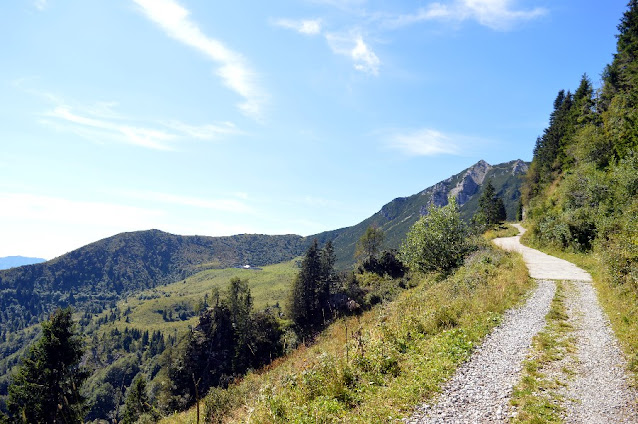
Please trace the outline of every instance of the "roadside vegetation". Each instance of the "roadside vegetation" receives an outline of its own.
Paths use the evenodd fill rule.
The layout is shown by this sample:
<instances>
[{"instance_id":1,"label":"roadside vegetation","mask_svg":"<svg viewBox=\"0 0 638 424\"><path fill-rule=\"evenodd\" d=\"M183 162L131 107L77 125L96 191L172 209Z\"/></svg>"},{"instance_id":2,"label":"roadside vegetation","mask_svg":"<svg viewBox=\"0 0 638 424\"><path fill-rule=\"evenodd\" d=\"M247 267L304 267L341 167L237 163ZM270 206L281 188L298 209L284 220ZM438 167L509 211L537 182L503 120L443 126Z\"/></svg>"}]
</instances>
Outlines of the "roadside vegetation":
<instances>
[{"instance_id":1,"label":"roadside vegetation","mask_svg":"<svg viewBox=\"0 0 638 424\"><path fill-rule=\"evenodd\" d=\"M467 359L473 349L500 321L503 311L521 302L533 284L520 257L496 249L481 237L474 236L460 219L457 205L452 200L447 206L433 209L413 226L398 256L412 272L406 277L392 278L390 273L376 274L365 269L384 262L382 253L375 260L374 240L383 239L374 229L368 231L369 237L363 237L360 244L373 243L358 271L342 281L368 294L346 302L351 306L332 316L332 322L310 343L305 343L260 371L253 371L225 387L212 388L199 405L200 419L205 422L253 422L275 423L356 422L365 423L386 422L410 415L415 405L434 396L460 363ZM311 246L295 284L299 285L305 278L303 268L316 257L317 273L321 274L321 263L330 255ZM164 423L197 422L197 406L191 410L164 418ZM438 241L441 255L431 256L425 247ZM309 317L303 316L293 327L303 324ZM309 327L316 330L320 324L315 322ZM318 296L313 304L322 304ZM322 288L312 291L321 295Z\"/></svg>"},{"instance_id":2,"label":"roadside vegetation","mask_svg":"<svg viewBox=\"0 0 638 424\"><path fill-rule=\"evenodd\" d=\"M638 369L638 286L638 144L638 66L635 59L638 55L638 1L631 0L618 26L617 49L612 62L603 70L603 85L596 91L587 76L583 76L575 93L561 90L556 97L548 128L537 141L532 162L523 191L523 202L526 213L525 225L531 230L522 238L524 242L539 249L567 258L587 270L593 275L600 299L628 359L630 370L636 375Z\"/></svg>"}]
</instances>

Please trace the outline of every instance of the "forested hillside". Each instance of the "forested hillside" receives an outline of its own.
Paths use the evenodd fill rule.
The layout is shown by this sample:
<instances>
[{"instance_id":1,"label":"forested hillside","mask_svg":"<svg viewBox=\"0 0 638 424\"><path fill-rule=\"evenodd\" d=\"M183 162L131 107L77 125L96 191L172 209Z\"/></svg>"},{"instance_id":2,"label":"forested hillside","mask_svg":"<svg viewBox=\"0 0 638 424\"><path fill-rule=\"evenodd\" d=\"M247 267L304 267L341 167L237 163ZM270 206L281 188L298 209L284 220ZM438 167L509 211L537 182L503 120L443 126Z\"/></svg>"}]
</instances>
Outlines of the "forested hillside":
<instances>
[{"instance_id":1,"label":"forested hillside","mask_svg":"<svg viewBox=\"0 0 638 424\"><path fill-rule=\"evenodd\" d=\"M605 309L628 360L629 367L636 377L638 370L638 309L638 199L638 1L631 0L618 28L617 49L612 62L602 72L603 85L596 90L585 74L574 92L561 90L556 97L548 128L537 140L533 159L523 193L526 222L530 229L528 242L542 249L566 256L587 269L593 275L601 303Z\"/></svg>"},{"instance_id":2,"label":"forested hillside","mask_svg":"<svg viewBox=\"0 0 638 424\"><path fill-rule=\"evenodd\" d=\"M307 247L303 237L291 235L277 236L255 235L239 235L227 237L180 236L154 230L121 234L101 240L44 263L0 271L0 341L4 334L34 324L47 317L55 307L69 305L83 311L99 313L108 302L117 300L121 295L175 281L207 268L221 268L249 264L257 266L283 262L299 255Z\"/></svg>"},{"instance_id":3,"label":"forested hillside","mask_svg":"<svg viewBox=\"0 0 638 424\"><path fill-rule=\"evenodd\" d=\"M105 323L120 318L120 313L114 314L117 302L132 293L177 281L201 271L249 264L257 267L289 260L304 252L307 242L303 237L292 235L273 236L263 235L239 235L227 237L180 236L155 230L119 234L88 245L47 262L0 271L0 396L6 393L7 373L17 362L25 347L39 334L36 325L47 318L58 307L71 306L88 324L92 316L111 310L106 314ZM121 338L117 334L111 338L117 341ZM183 311L166 311L178 315Z\"/></svg>"},{"instance_id":4,"label":"forested hillside","mask_svg":"<svg viewBox=\"0 0 638 424\"><path fill-rule=\"evenodd\" d=\"M504 200L508 220L516 220L523 178L528 169L528 163L518 160L492 166L482 160L469 168L411 196L397 198L382 207L380 211L356 225L315 235L320 242L332 240L335 248L338 268L346 268L354 263L355 247L358 240L370 226L381 228L385 234L384 248L397 249L414 223L432 206L443 206L447 204L449 196L454 196L460 208L461 217L468 223L478 209L479 198L486 183L491 182L497 195Z\"/></svg>"},{"instance_id":5,"label":"forested hillside","mask_svg":"<svg viewBox=\"0 0 638 424\"><path fill-rule=\"evenodd\" d=\"M524 189L524 201L527 221L531 226L531 237L537 243L577 252L598 252L607 277L613 283L635 288L638 281L638 220L638 159L636 151L638 138L638 2L632 1L619 26L617 49L612 62L602 73L603 86L595 90L588 76L584 74L575 92L561 90L555 99L549 125L537 140L533 159Z\"/></svg>"}]
</instances>

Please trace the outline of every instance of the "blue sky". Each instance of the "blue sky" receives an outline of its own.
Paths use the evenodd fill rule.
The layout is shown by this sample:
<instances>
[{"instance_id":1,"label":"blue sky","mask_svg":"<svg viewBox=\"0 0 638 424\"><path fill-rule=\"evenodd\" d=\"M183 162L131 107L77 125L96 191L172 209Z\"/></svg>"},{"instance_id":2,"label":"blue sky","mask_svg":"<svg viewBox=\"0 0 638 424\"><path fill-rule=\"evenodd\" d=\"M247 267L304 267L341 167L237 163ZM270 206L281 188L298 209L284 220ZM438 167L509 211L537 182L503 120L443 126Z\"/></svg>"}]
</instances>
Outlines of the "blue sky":
<instances>
[{"instance_id":1,"label":"blue sky","mask_svg":"<svg viewBox=\"0 0 638 424\"><path fill-rule=\"evenodd\" d=\"M321 0L274 1L134 0L10 0L3 3L0 18L1 55L0 74L0 256L19 255L53 258L82 245L120 232L155 228L178 234L223 235L254 233L307 235L356 224L396 197L411 195L483 159L492 164L518 159L531 160L535 138L542 133L558 89L575 89L583 72L598 86L601 73L615 51L616 27L625 9L626 0L451 0L427 1Z\"/></svg>"}]
</instances>

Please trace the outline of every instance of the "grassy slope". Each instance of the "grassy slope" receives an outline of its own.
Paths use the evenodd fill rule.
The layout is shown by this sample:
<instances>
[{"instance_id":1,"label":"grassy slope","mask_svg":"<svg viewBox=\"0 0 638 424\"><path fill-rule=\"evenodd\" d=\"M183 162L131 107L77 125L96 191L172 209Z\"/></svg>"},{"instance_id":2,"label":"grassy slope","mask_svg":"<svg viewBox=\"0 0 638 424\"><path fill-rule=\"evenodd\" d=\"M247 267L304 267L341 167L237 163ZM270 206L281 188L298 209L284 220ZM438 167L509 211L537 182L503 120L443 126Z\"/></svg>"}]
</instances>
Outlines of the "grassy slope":
<instances>
[{"instance_id":1,"label":"grassy slope","mask_svg":"<svg viewBox=\"0 0 638 424\"><path fill-rule=\"evenodd\" d=\"M231 278L236 277L248 280L256 311L284 302L292 282L298 270L295 259L281 264L265 266L261 270L233 268L206 270L178 282L148 290L122 300L117 305L121 311L131 310L128 315L129 323L123 315L116 323L103 325L98 332L108 331L114 326L122 330L126 327L152 331L160 330L168 335L175 331L179 333L187 330L189 325L195 326L198 322L198 317L194 316L185 321L177 320L170 322L164 321L161 311L165 309L174 309L181 304L186 304L193 308L201 302L208 293L210 299L213 288L224 290ZM101 315L108 315L108 311Z\"/></svg>"},{"instance_id":2,"label":"grassy slope","mask_svg":"<svg viewBox=\"0 0 638 424\"><path fill-rule=\"evenodd\" d=\"M435 395L444 381L452 375L457 366L469 356L472 350L499 321L503 311L521 301L533 284L520 257L490 248L474 255L463 268L444 280L431 276L421 276L417 287L402 294L396 301L378 306L362 315L339 320L329 327L311 347L299 349L261 373L250 374L242 381L226 390L213 390L206 399L201 412L231 422L275 422L357 422L364 423L385 422L410 414L416 404ZM166 418L163 422L170 424L195 422L195 408L185 413Z\"/></svg>"}]
</instances>

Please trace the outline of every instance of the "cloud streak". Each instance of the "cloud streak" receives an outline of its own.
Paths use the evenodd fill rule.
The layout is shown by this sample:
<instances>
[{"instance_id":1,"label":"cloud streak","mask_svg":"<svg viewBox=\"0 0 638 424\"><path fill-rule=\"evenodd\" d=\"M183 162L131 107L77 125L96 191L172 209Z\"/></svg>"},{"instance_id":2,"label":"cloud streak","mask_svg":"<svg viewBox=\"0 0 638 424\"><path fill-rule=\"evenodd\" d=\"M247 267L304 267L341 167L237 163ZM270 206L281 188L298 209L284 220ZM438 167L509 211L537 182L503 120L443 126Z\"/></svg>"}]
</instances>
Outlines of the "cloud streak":
<instances>
[{"instance_id":1,"label":"cloud streak","mask_svg":"<svg viewBox=\"0 0 638 424\"><path fill-rule=\"evenodd\" d=\"M88 107L72 107L54 96L48 94L47 98L57 103L52 109L44 113L40 122L61 131L71 132L79 136L99 143L116 142L134 145L150 149L167 151L174 150L177 143L188 140L212 140L222 136L240 133L232 123L210 124L198 126L186 124L176 120L172 120L152 124L135 119L124 117L113 111L114 103L101 103Z\"/></svg>"},{"instance_id":2,"label":"cloud streak","mask_svg":"<svg viewBox=\"0 0 638 424\"><path fill-rule=\"evenodd\" d=\"M138 191L125 193L132 198L173 205L184 206L224 212L241 213L249 214L254 212L246 203L235 199L212 199L178 195L167 193L144 191Z\"/></svg>"},{"instance_id":3,"label":"cloud streak","mask_svg":"<svg viewBox=\"0 0 638 424\"><path fill-rule=\"evenodd\" d=\"M428 128L424 128L415 131L407 132L395 133L389 136L387 140L387 146L410 156L431 156L447 154L448 155L458 155L460 152L459 146L454 142L453 137L436 130Z\"/></svg>"},{"instance_id":4,"label":"cloud streak","mask_svg":"<svg viewBox=\"0 0 638 424\"><path fill-rule=\"evenodd\" d=\"M279 19L272 22L277 26L288 29L291 29L301 34L308 35L316 35L320 34L322 29L321 24L321 19L290 20L292 19Z\"/></svg>"},{"instance_id":5,"label":"cloud streak","mask_svg":"<svg viewBox=\"0 0 638 424\"><path fill-rule=\"evenodd\" d=\"M536 8L529 10L514 10L514 0L457 0L449 4L436 2L411 14L400 15L385 21L384 26L392 28L397 28L423 22L438 20L444 21L461 22L473 19L482 25L498 31L510 31L518 22L531 20L546 14L547 10L543 8Z\"/></svg>"},{"instance_id":6,"label":"cloud streak","mask_svg":"<svg viewBox=\"0 0 638 424\"><path fill-rule=\"evenodd\" d=\"M243 56L229 49L221 42L205 35L198 25L189 18L190 12L174 0L133 0L141 9L144 15L164 30L167 35L200 52L213 61L219 64L217 74L226 86L245 99L237 106L246 115L257 120L261 120L265 96L256 81L256 75L247 64Z\"/></svg>"}]
</instances>

